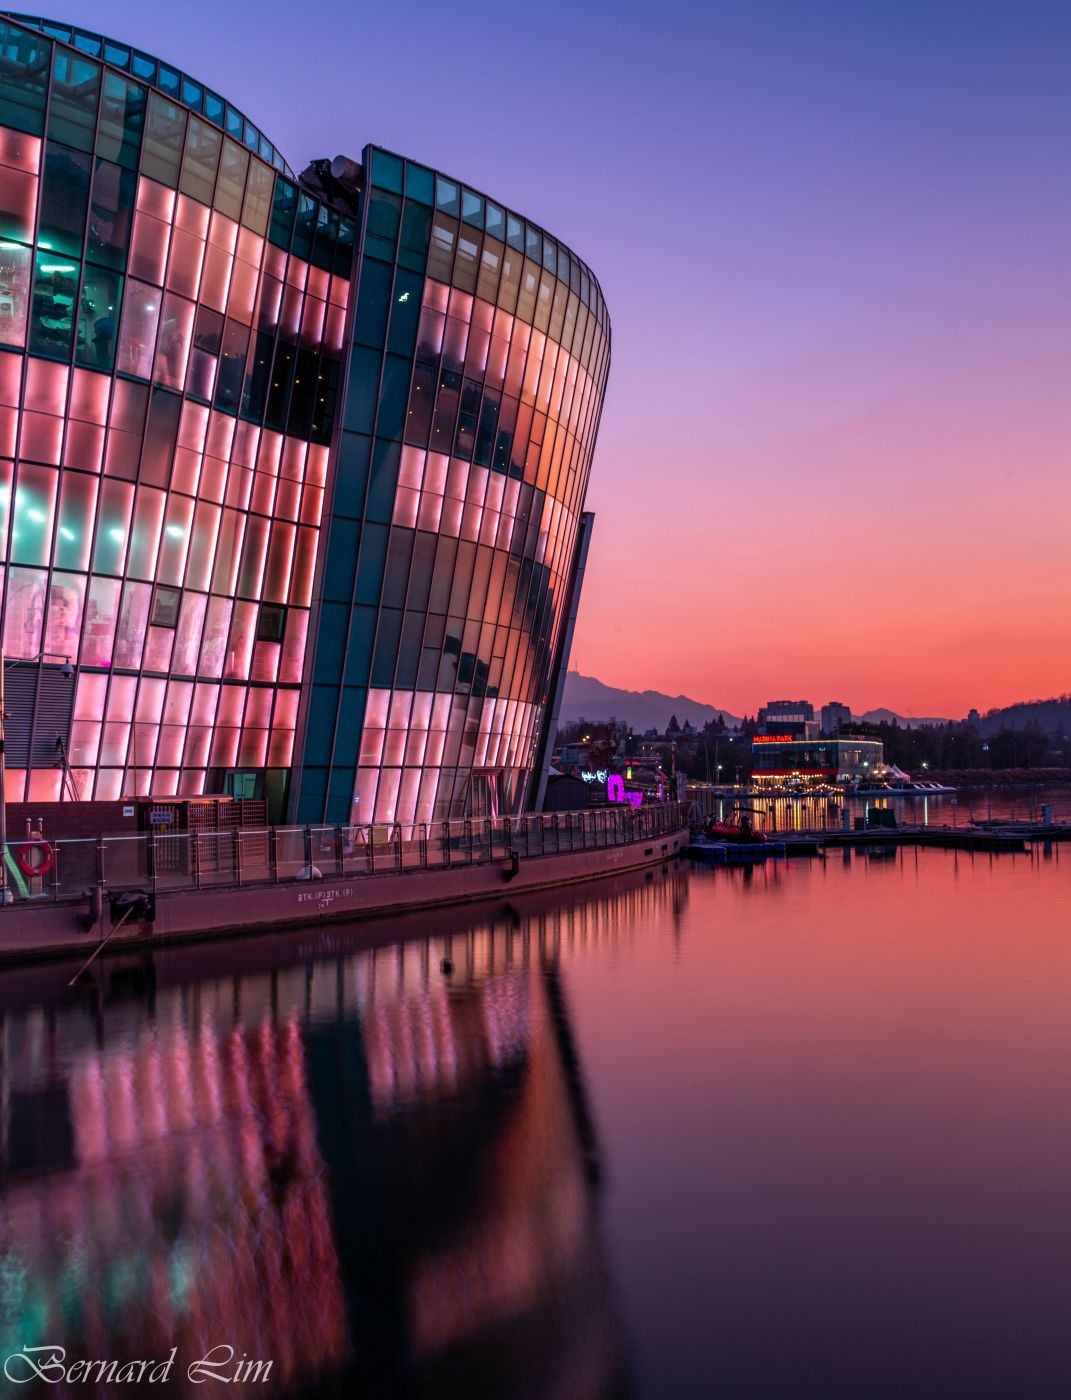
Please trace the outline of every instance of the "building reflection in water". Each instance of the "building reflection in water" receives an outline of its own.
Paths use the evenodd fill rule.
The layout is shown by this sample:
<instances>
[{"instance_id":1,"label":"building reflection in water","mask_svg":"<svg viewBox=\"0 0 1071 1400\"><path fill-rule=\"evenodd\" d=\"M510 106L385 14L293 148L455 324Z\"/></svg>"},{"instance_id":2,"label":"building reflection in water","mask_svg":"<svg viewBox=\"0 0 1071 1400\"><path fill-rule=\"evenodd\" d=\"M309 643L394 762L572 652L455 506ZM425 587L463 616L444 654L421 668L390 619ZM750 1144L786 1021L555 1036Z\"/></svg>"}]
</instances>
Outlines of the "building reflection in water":
<instances>
[{"instance_id":1,"label":"building reflection in water","mask_svg":"<svg viewBox=\"0 0 1071 1400\"><path fill-rule=\"evenodd\" d=\"M270 1384L234 1384L227 1393L603 1397L626 1392L622 1350L600 1238L596 1198L600 1163L558 973L558 961L623 937L658 905L683 910L685 879L674 873L525 913L510 908L456 931L368 950L368 933L325 933L302 961L257 969L267 945L231 945L230 975L188 978L196 950L105 962L97 981L48 1005L3 1012L0 1132L0 1347L4 1356L28 1346L63 1344L69 1358L160 1358L179 1348L173 1387L185 1390L184 1365L224 1342L249 1357L273 1360Z\"/></svg>"}]
</instances>

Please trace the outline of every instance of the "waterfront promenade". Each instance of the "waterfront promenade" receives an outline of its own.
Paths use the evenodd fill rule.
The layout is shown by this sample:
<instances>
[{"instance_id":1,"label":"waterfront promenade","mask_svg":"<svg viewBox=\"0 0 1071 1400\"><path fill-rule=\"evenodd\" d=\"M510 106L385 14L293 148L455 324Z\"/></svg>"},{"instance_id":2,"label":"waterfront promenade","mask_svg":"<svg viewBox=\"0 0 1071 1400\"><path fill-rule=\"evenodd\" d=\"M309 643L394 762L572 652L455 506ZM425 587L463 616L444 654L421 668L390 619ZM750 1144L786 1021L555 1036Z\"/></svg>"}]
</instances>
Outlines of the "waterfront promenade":
<instances>
[{"instance_id":1,"label":"waterfront promenade","mask_svg":"<svg viewBox=\"0 0 1071 1400\"><path fill-rule=\"evenodd\" d=\"M635 810L614 808L498 819L456 821L391 827L294 827L232 832L153 834L54 843L55 864L45 879L28 883L27 897L0 909L0 961L19 961L107 948L308 925L481 900L597 879L656 864L684 850L688 840L686 809L678 803Z\"/></svg>"}]
</instances>

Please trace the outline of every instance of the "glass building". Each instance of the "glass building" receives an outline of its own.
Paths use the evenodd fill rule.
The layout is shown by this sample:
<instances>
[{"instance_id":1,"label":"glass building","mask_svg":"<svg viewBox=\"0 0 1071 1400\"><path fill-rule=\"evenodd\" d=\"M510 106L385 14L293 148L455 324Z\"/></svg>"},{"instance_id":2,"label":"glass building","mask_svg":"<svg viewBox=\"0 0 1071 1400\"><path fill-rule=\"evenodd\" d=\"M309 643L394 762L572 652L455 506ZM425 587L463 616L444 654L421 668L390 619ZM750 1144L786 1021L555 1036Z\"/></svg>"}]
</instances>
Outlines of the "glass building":
<instances>
[{"instance_id":1,"label":"glass building","mask_svg":"<svg viewBox=\"0 0 1071 1400\"><path fill-rule=\"evenodd\" d=\"M454 180L375 147L294 173L254 123L197 80L131 47L42 19L0 19L0 559L7 694L7 800L166 798L214 793L267 798L273 820L395 823L521 811L533 801L590 523L583 506L609 363L610 325L598 284L586 265L539 227Z\"/></svg>"},{"instance_id":2,"label":"glass building","mask_svg":"<svg viewBox=\"0 0 1071 1400\"><path fill-rule=\"evenodd\" d=\"M883 745L881 741L849 736L830 739L798 739L788 734L757 736L753 739L753 782L755 786L813 785L846 784L870 779L884 771Z\"/></svg>"}]
</instances>

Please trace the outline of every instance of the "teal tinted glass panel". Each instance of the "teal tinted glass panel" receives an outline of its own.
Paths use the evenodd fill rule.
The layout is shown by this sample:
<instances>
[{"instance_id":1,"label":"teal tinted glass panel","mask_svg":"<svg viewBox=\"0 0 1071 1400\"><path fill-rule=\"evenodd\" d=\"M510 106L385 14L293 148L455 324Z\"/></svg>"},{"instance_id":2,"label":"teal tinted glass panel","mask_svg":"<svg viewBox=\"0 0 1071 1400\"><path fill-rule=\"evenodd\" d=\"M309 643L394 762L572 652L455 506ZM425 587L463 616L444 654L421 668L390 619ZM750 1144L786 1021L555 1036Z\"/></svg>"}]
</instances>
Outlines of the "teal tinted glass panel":
<instances>
[{"instance_id":1,"label":"teal tinted glass panel","mask_svg":"<svg viewBox=\"0 0 1071 1400\"><path fill-rule=\"evenodd\" d=\"M52 44L40 35L0 21L0 124L36 135L43 134L47 86Z\"/></svg>"},{"instance_id":2,"label":"teal tinted glass panel","mask_svg":"<svg viewBox=\"0 0 1071 1400\"><path fill-rule=\"evenodd\" d=\"M489 201L486 206L486 232L491 236L501 241L505 241L505 215L504 210Z\"/></svg>"},{"instance_id":3,"label":"teal tinted glass panel","mask_svg":"<svg viewBox=\"0 0 1071 1400\"><path fill-rule=\"evenodd\" d=\"M364 260L361 270L354 337L357 344L381 348L384 342L391 295L392 271L388 265L372 260Z\"/></svg>"},{"instance_id":4,"label":"teal tinted glass panel","mask_svg":"<svg viewBox=\"0 0 1071 1400\"><path fill-rule=\"evenodd\" d=\"M90 225L85 243L85 256L93 262L121 271L126 262L126 251L134 216L134 191L137 187L137 174L109 161L97 160L92 178L92 196L90 202Z\"/></svg>"},{"instance_id":5,"label":"teal tinted glass panel","mask_svg":"<svg viewBox=\"0 0 1071 1400\"><path fill-rule=\"evenodd\" d=\"M424 167L409 162L406 167L405 192L407 198L431 206L434 201L434 177L433 172Z\"/></svg>"},{"instance_id":6,"label":"teal tinted glass panel","mask_svg":"<svg viewBox=\"0 0 1071 1400\"><path fill-rule=\"evenodd\" d=\"M204 100L204 91L201 85L183 75L181 93L181 100L183 104L190 107L199 112L201 111Z\"/></svg>"},{"instance_id":7,"label":"teal tinted glass panel","mask_svg":"<svg viewBox=\"0 0 1071 1400\"><path fill-rule=\"evenodd\" d=\"M402 193L403 164L400 158L376 149L372 153L372 186L398 194Z\"/></svg>"},{"instance_id":8,"label":"teal tinted glass panel","mask_svg":"<svg viewBox=\"0 0 1071 1400\"><path fill-rule=\"evenodd\" d=\"M252 123L245 119L244 124L243 138L247 147L254 151L258 150L259 140L259 133Z\"/></svg>"},{"instance_id":9,"label":"teal tinted glass panel","mask_svg":"<svg viewBox=\"0 0 1071 1400\"><path fill-rule=\"evenodd\" d=\"M76 261L59 257L54 252L38 249L35 258L35 275L30 318L29 347L32 353L65 359L69 358L73 333L79 281L79 265Z\"/></svg>"},{"instance_id":10,"label":"teal tinted glass panel","mask_svg":"<svg viewBox=\"0 0 1071 1400\"><path fill-rule=\"evenodd\" d=\"M131 52L129 48L107 40L104 46L104 58L108 63L125 69L129 67L131 56Z\"/></svg>"},{"instance_id":11,"label":"teal tinted glass panel","mask_svg":"<svg viewBox=\"0 0 1071 1400\"><path fill-rule=\"evenodd\" d=\"M506 215L506 241L509 246L520 252L524 252L524 228L522 222L511 214Z\"/></svg>"},{"instance_id":12,"label":"teal tinted glass panel","mask_svg":"<svg viewBox=\"0 0 1071 1400\"><path fill-rule=\"evenodd\" d=\"M297 207L297 188L289 181L280 177L275 179L275 184L268 236L271 242L285 249L289 248Z\"/></svg>"},{"instance_id":13,"label":"teal tinted glass panel","mask_svg":"<svg viewBox=\"0 0 1071 1400\"><path fill-rule=\"evenodd\" d=\"M226 133L241 141L244 133L244 117L227 103L226 109L225 124Z\"/></svg>"},{"instance_id":14,"label":"teal tinted glass panel","mask_svg":"<svg viewBox=\"0 0 1071 1400\"><path fill-rule=\"evenodd\" d=\"M203 111L205 116L216 124L222 126L224 122L225 104L222 98L210 90L205 90Z\"/></svg>"},{"instance_id":15,"label":"teal tinted glass panel","mask_svg":"<svg viewBox=\"0 0 1071 1400\"><path fill-rule=\"evenodd\" d=\"M411 358L415 347L417 330L421 311L421 300L424 280L422 276L413 272L400 269L396 275L392 298L388 350Z\"/></svg>"},{"instance_id":16,"label":"teal tinted glass panel","mask_svg":"<svg viewBox=\"0 0 1071 1400\"><path fill-rule=\"evenodd\" d=\"M352 220L345 218L340 218L336 245L334 252L334 274L349 280L352 275L353 259L355 250L356 232L355 226Z\"/></svg>"},{"instance_id":17,"label":"teal tinted glass panel","mask_svg":"<svg viewBox=\"0 0 1071 1400\"><path fill-rule=\"evenodd\" d=\"M401 200L396 196L380 190L374 189L369 192L369 201L366 231L368 235L380 238L390 244L392 249L398 234L401 212Z\"/></svg>"},{"instance_id":18,"label":"teal tinted glass panel","mask_svg":"<svg viewBox=\"0 0 1071 1400\"><path fill-rule=\"evenodd\" d=\"M360 541L360 524L358 520L339 518L332 522L330 544L323 586L325 598L349 603L353 594L355 565Z\"/></svg>"},{"instance_id":19,"label":"teal tinted glass panel","mask_svg":"<svg viewBox=\"0 0 1071 1400\"><path fill-rule=\"evenodd\" d=\"M57 49L53 61L52 89L47 130L49 137L86 152L93 150L102 72L100 65L63 49Z\"/></svg>"},{"instance_id":20,"label":"teal tinted glass panel","mask_svg":"<svg viewBox=\"0 0 1071 1400\"><path fill-rule=\"evenodd\" d=\"M306 261L310 259L315 231L317 212L317 202L309 196L299 192L297 215L292 250L295 255Z\"/></svg>"},{"instance_id":21,"label":"teal tinted glass panel","mask_svg":"<svg viewBox=\"0 0 1071 1400\"><path fill-rule=\"evenodd\" d=\"M372 429L379 385L380 357L376 350L356 348L352 355L348 382L344 424L346 428L357 432L370 433Z\"/></svg>"},{"instance_id":22,"label":"teal tinted glass panel","mask_svg":"<svg viewBox=\"0 0 1071 1400\"><path fill-rule=\"evenodd\" d=\"M148 93L146 89L114 73L108 72L104 75L103 96L97 145L98 155L132 170L137 168L144 124Z\"/></svg>"},{"instance_id":23,"label":"teal tinted glass panel","mask_svg":"<svg viewBox=\"0 0 1071 1400\"><path fill-rule=\"evenodd\" d=\"M80 259L86 229L92 156L49 141L45 148L38 234L39 247L52 253Z\"/></svg>"},{"instance_id":24,"label":"teal tinted glass panel","mask_svg":"<svg viewBox=\"0 0 1071 1400\"><path fill-rule=\"evenodd\" d=\"M458 217L460 212L460 190L458 185L440 176L436 181L436 208L454 217Z\"/></svg>"},{"instance_id":25,"label":"teal tinted glass panel","mask_svg":"<svg viewBox=\"0 0 1071 1400\"><path fill-rule=\"evenodd\" d=\"M340 444L333 504L332 508L334 516L347 516L358 518L363 514L369 462L371 449L371 439L364 435L345 431Z\"/></svg>"},{"instance_id":26,"label":"teal tinted glass panel","mask_svg":"<svg viewBox=\"0 0 1071 1400\"><path fill-rule=\"evenodd\" d=\"M471 225L482 229L484 218L484 202L482 196L465 188L462 193L461 216L463 221Z\"/></svg>"},{"instance_id":27,"label":"teal tinted glass panel","mask_svg":"<svg viewBox=\"0 0 1071 1400\"><path fill-rule=\"evenodd\" d=\"M72 39L72 32L71 28L51 21L42 21L41 26L45 33L66 43L70 43Z\"/></svg>"},{"instance_id":28,"label":"teal tinted glass panel","mask_svg":"<svg viewBox=\"0 0 1071 1400\"><path fill-rule=\"evenodd\" d=\"M99 57L102 49L102 40L94 35L78 32L74 38L75 47L94 57Z\"/></svg>"},{"instance_id":29,"label":"teal tinted glass panel","mask_svg":"<svg viewBox=\"0 0 1071 1400\"><path fill-rule=\"evenodd\" d=\"M134 52L131 59L130 70L134 76L149 83L156 83L156 61L151 56L140 53Z\"/></svg>"},{"instance_id":30,"label":"teal tinted glass panel","mask_svg":"<svg viewBox=\"0 0 1071 1400\"><path fill-rule=\"evenodd\" d=\"M121 311L122 287L123 279L116 271L87 264L84 272L81 295L79 299L75 357L77 363L110 371L113 367L117 327Z\"/></svg>"},{"instance_id":31,"label":"teal tinted glass panel","mask_svg":"<svg viewBox=\"0 0 1071 1400\"><path fill-rule=\"evenodd\" d=\"M411 271L423 273L425 269L430 238L432 214L430 207L407 200L402 213L401 236L397 262Z\"/></svg>"},{"instance_id":32,"label":"teal tinted glass panel","mask_svg":"<svg viewBox=\"0 0 1071 1400\"><path fill-rule=\"evenodd\" d=\"M161 63L158 70L157 84L164 93L177 99L181 100L181 83L180 74L175 70Z\"/></svg>"}]
</instances>

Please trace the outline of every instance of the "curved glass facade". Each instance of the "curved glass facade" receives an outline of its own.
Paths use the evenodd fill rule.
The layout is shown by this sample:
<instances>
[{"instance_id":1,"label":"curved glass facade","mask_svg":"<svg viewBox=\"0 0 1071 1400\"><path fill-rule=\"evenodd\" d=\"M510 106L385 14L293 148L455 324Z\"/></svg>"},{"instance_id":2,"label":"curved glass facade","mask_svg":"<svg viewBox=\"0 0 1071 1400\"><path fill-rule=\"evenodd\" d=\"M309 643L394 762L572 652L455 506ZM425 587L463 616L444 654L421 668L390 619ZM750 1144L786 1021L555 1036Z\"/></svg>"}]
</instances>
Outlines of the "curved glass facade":
<instances>
[{"instance_id":1,"label":"curved glass facade","mask_svg":"<svg viewBox=\"0 0 1071 1400\"><path fill-rule=\"evenodd\" d=\"M583 502L609 359L609 322L596 282L584 265L540 229L454 181L378 149L365 149L359 191L290 176L273 146L203 85L112 41L46 21L0 21L0 563L8 688L7 801L228 793L272 798L272 815L311 821L409 822L520 810L531 795L533 761L562 644Z\"/></svg>"},{"instance_id":2,"label":"curved glass facade","mask_svg":"<svg viewBox=\"0 0 1071 1400\"><path fill-rule=\"evenodd\" d=\"M521 811L530 798L534 759L566 613L581 514L609 363L609 320L596 280L571 252L530 222L455 181L380 149L368 148L354 342L334 489L298 811L299 819L407 824L447 817Z\"/></svg>"}]
</instances>

